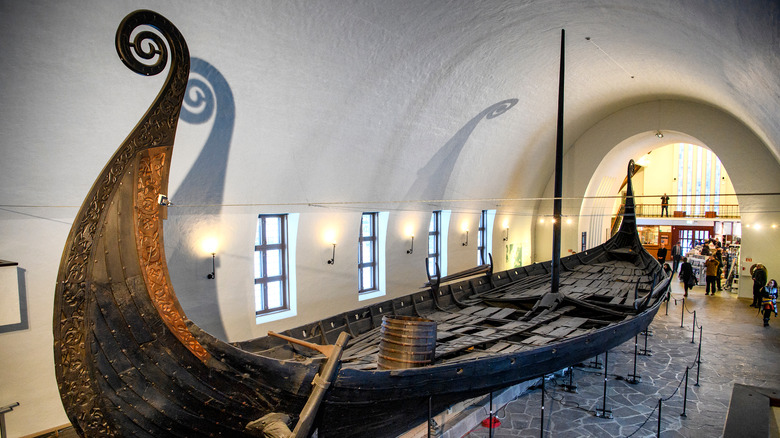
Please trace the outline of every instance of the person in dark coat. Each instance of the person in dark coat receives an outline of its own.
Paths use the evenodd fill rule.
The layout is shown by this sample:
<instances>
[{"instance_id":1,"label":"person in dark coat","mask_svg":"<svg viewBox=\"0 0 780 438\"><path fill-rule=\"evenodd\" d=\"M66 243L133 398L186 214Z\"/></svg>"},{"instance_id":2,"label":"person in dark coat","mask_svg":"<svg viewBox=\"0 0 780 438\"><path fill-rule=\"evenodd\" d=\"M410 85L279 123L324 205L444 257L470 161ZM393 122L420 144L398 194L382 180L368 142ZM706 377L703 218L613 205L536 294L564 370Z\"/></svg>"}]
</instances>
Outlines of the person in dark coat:
<instances>
[{"instance_id":1,"label":"person in dark coat","mask_svg":"<svg viewBox=\"0 0 780 438\"><path fill-rule=\"evenodd\" d=\"M666 262L665 261L667 254L667 250L665 246L665 244L661 244L661 245L657 252L657 258L660 264L662 265Z\"/></svg>"},{"instance_id":2,"label":"person in dark coat","mask_svg":"<svg viewBox=\"0 0 780 438\"><path fill-rule=\"evenodd\" d=\"M723 266L724 266L722 254L722 250L720 247L715 251L714 258L719 263L717 271L717 275L716 282L718 291L722 291L721 279L723 271Z\"/></svg>"},{"instance_id":3,"label":"person in dark coat","mask_svg":"<svg viewBox=\"0 0 780 438\"><path fill-rule=\"evenodd\" d=\"M669 217L669 213L668 209L669 205L669 201L670 197L665 193L664 194L661 198L661 217L663 217L665 212L666 213L666 217Z\"/></svg>"},{"instance_id":4,"label":"person in dark coat","mask_svg":"<svg viewBox=\"0 0 780 438\"><path fill-rule=\"evenodd\" d=\"M753 281L753 302L750 307L759 307L761 299L761 289L766 285L768 277L766 268L761 264L758 264L751 266L750 271Z\"/></svg>"},{"instance_id":5,"label":"person in dark coat","mask_svg":"<svg viewBox=\"0 0 780 438\"><path fill-rule=\"evenodd\" d=\"M673 272L677 272L680 262L682 255L682 248L678 241L673 246L671 252L673 263Z\"/></svg>"},{"instance_id":6,"label":"person in dark coat","mask_svg":"<svg viewBox=\"0 0 780 438\"><path fill-rule=\"evenodd\" d=\"M687 257L683 257L679 275L683 282L684 288L684 296L687 297L688 296L688 292L695 284L695 279L692 266L687 260Z\"/></svg>"},{"instance_id":7,"label":"person in dark coat","mask_svg":"<svg viewBox=\"0 0 780 438\"><path fill-rule=\"evenodd\" d=\"M769 327L769 319L773 311L777 318L777 307L776 303L778 292L777 282L773 279L768 282L766 286L762 288L762 298L761 309L763 313L763 319L764 327Z\"/></svg>"}]
</instances>

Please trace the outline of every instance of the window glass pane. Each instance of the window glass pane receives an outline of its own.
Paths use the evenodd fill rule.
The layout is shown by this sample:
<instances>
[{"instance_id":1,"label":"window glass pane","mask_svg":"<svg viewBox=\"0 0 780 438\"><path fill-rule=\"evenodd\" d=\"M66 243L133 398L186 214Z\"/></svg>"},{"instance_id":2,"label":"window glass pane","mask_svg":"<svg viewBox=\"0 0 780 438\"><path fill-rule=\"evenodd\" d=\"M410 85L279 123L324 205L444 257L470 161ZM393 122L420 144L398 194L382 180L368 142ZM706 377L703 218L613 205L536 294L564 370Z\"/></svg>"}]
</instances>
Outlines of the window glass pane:
<instances>
[{"instance_id":1,"label":"window glass pane","mask_svg":"<svg viewBox=\"0 0 780 438\"><path fill-rule=\"evenodd\" d=\"M684 194L683 187L683 181L685 180L684 165L685 160L684 153L684 147L680 143L675 145L678 151L678 161L677 184L677 194L680 195ZM685 210L684 205L684 197L678 195L677 200L677 209L681 211Z\"/></svg>"},{"instance_id":2,"label":"window glass pane","mask_svg":"<svg viewBox=\"0 0 780 438\"><path fill-rule=\"evenodd\" d=\"M373 260L372 241L362 241L361 244L361 258L360 263L371 263Z\"/></svg>"},{"instance_id":3,"label":"window glass pane","mask_svg":"<svg viewBox=\"0 0 780 438\"><path fill-rule=\"evenodd\" d=\"M436 216L435 212L433 215L432 213L431 220L429 226L429 232L437 231L436 230L435 222Z\"/></svg>"},{"instance_id":4,"label":"window glass pane","mask_svg":"<svg viewBox=\"0 0 780 438\"><path fill-rule=\"evenodd\" d=\"M366 267L361 269L361 277L362 289L365 290L374 289L373 280L373 267Z\"/></svg>"},{"instance_id":5,"label":"window glass pane","mask_svg":"<svg viewBox=\"0 0 780 438\"><path fill-rule=\"evenodd\" d=\"M435 254L436 252L436 236L432 235L429 235L428 240L428 253L431 254Z\"/></svg>"},{"instance_id":6,"label":"window glass pane","mask_svg":"<svg viewBox=\"0 0 780 438\"><path fill-rule=\"evenodd\" d=\"M362 214L361 231L361 236L367 237L372 235L372 214Z\"/></svg>"},{"instance_id":7,"label":"window glass pane","mask_svg":"<svg viewBox=\"0 0 780 438\"><path fill-rule=\"evenodd\" d=\"M285 227L286 215L258 215L258 237L256 237L254 258L255 268L255 306L258 313L287 309L287 290L286 265L287 261ZM273 281L267 281L273 277Z\"/></svg>"},{"instance_id":8,"label":"window glass pane","mask_svg":"<svg viewBox=\"0 0 780 438\"><path fill-rule=\"evenodd\" d=\"M710 203L710 195L712 175L711 169L712 167L712 155L711 151L707 150L706 152L705 171L705 197L704 201L705 207L705 211L711 210Z\"/></svg>"},{"instance_id":9,"label":"window glass pane","mask_svg":"<svg viewBox=\"0 0 780 438\"><path fill-rule=\"evenodd\" d=\"M271 245L280 243L281 231L281 218L277 217L269 217L265 219L266 233L266 244Z\"/></svg>"},{"instance_id":10,"label":"window glass pane","mask_svg":"<svg viewBox=\"0 0 780 438\"><path fill-rule=\"evenodd\" d=\"M693 145L689 144L687 146L688 151L687 170L686 175L687 179L686 188L686 210L690 215L692 212L691 203L693 202L692 197L693 192L692 190L693 170L692 166L694 159Z\"/></svg>"},{"instance_id":11,"label":"window glass pane","mask_svg":"<svg viewBox=\"0 0 780 438\"><path fill-rule=\"evenodd\" d=\"M254 290L255 294L256 312L264 310L264 302L262 290L264 285L260 284L255 284Z\"/></svg>"},{"instance_id":12,"label":"window glass pane","mask_svg":"<svg viewBox=\"0 0 780 438\"><path fill-rule=\"evenodd\" d=\"M278 308L282 306L282 285L281 281L276 281L268 283L267 287L268 303L268 308L271 309Z\"/></svg>"},{"instance_id":13,"label":"window glass pane","mask_svg":"<svg viewBox=\"0 0 780 438\"><path fill-rule=\"evenodd\" d=\"M281 275L282 251L280 250L268 250L266 257L266 276L268 277Z\"/></svg>"},{"instance_id":14,"label":"window glass pane","mask_svg":"<svg viewBox=\"0 0 780 438\"><path fill-rule=\"evenodd\" d=\"M434 258L429 258L428 261L428 271L431 276L433 276L437 275L436 264L436 259Z\"/></svg>"}]
</instances>

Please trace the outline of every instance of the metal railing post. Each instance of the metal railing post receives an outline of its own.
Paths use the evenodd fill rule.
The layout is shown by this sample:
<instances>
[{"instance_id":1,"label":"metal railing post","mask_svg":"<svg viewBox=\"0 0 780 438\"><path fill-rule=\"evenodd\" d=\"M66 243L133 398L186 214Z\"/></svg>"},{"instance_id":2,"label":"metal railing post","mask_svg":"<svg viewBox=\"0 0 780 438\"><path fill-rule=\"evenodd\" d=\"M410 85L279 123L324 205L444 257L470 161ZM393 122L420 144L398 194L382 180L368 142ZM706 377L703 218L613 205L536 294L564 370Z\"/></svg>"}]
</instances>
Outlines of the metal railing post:
<instances>
[{"instance_id":1,"label":"metal railing post","mask_svg":"<svg viewBox=\"0 0 780 438\"><path fill-rule=\"evenodd\" d=\"M700 327L700 333L698 349L697 356L697 367L696 382L694 386L699 386L699 377L701 360L701 356L702 334L702 327Z\"/></svg>"},{"instance_id":2,"label":"metal railing post","mask_svg":"<svg viewBox=\"0 0 780 438\"><path fill-rule=\"evenodd\" d=\"M638 342L638 333L635 337L634 361L633 374L629 374L628 377L627 382L632 384L636 384L641 382L641 377L637 373L637 364Z\"/></svg>"},{"instance_id":3,"label":"metal railing post","mask_svg":"<svg viewBox=\"0 0 780 438\"><path fill-rule=\"evenodd\" d=\"M612 419L612 414L611 410L606 409L607 388L608 374L608 351L605 352L604 369L604 384L603 401L603 405L602 409L596 409L596 416L601 418Z\"/></svg>"},{"instance_id":4,"label":"metal railing post","mask_svg":"<svg viewBox=\"0 0 780 438\"><path fill-rule=\"evenodd\" d=\"M685 418L687 417L686 412L687 402L688 382L689 368L690 367L686 366L685 377L684 399L683 407L683 411L680 415L680 416Z\"/></svg>"},{"instance_id":5,"label":"metal railing post","mask_svg":"<svg viewBox=\"0 0 780 438\"><path fill-rule=\"evenodd\" d=\"M540 434L540 438L544 438L544 414L545 408L544 404L545 394L545 377L543 374L542 379L542 388L541 409L541 413Z\"/></svg>"}]
</instances>

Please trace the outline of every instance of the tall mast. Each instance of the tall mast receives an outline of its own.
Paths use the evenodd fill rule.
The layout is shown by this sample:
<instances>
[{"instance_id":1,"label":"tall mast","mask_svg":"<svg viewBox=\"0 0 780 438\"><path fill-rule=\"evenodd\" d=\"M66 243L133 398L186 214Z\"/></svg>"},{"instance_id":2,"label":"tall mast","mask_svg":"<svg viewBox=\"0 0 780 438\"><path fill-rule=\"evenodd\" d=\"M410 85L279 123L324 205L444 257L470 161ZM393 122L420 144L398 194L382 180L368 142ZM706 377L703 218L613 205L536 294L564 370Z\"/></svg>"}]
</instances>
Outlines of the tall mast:
<instances>
[{"instance_id":1,"label":"tall mast","mask_svg":"<svg viewBox=\"0 0 780 438\"><path fill-rule=\"evenodd\" d=\"M564 97L564 56L565 30L561 29L561 36L560 64L559 83L557 131L554 194L554 210L553 239L551 279L551 292L556 294L559 290L561 247L561 221L562 199L563 133Z\"/></svg>"}]
</instances>

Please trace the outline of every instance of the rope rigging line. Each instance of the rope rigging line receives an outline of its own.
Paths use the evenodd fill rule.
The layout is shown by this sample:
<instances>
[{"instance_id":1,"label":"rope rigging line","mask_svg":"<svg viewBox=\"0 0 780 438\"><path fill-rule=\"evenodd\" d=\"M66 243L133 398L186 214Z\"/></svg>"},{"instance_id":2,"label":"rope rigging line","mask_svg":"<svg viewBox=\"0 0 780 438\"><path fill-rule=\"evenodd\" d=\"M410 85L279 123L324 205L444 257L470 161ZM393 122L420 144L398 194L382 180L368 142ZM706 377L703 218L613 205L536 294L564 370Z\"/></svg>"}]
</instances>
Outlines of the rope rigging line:
<instances>
[{"instance_id":1,"label":"rope rigging line","mask_svg":"<svg viewBox=\"0 0 780 438\"><path fill-rule=\"evenodd\" d=\"M600 195L598 196L561 197L495 198L488 197L482 198L444 199L398 200L327 201L314 201L266 203L257 203L253 202L241 203L188 204L171 203L172 207L204 208L223 207L250 207L283 206L320 206L324 207L331 206L364 205L391 204L420 204L486 202L532 202L561 200L566 201L576 201L594 199L602 199L606 200L615 199L623 199L623 195ZM78 208L80 205L55 205L33 204L0 204L0 208ZM737 193L729 196L751 197L780 196L780 192L760 192L756 193ZM634 195L633 199L652 198L657 198L661 195L653 194L649 195ZM696 195L669 195L670 197L687 198Z\"/></svg>"}]
</instances>

